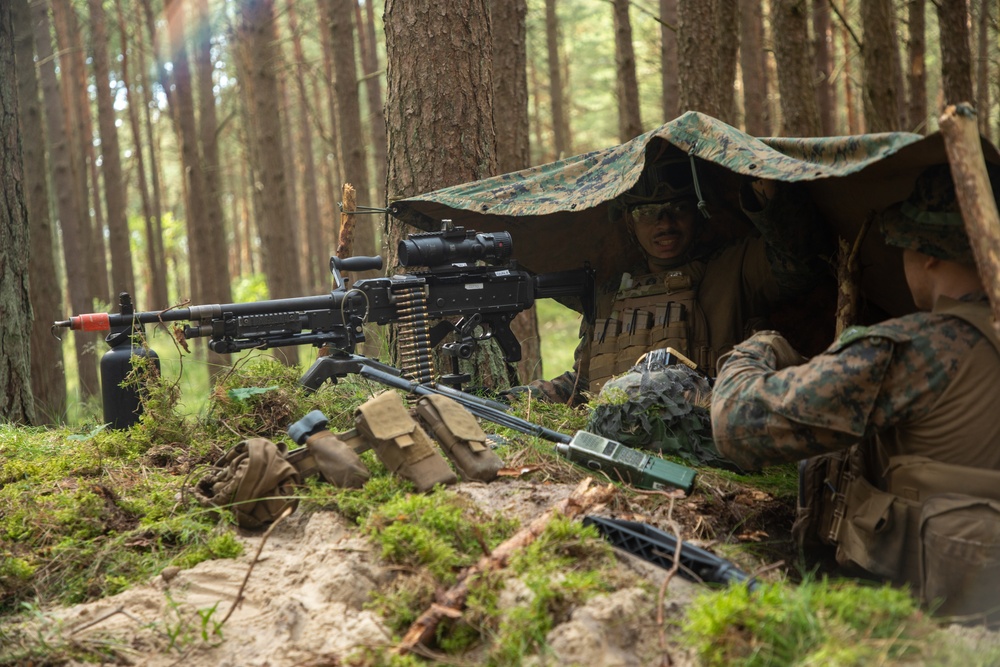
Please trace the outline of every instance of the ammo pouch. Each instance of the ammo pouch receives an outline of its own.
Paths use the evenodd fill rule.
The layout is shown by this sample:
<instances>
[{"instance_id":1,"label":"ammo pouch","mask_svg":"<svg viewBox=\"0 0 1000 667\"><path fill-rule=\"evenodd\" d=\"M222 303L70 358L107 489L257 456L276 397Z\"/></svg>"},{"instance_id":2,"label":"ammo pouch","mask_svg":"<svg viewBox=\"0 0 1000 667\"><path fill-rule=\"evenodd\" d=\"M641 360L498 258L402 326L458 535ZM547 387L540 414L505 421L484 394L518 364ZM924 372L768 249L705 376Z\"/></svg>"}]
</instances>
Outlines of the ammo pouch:
<instances>
[{"instance_id":1,"label":"ammo pouch","mask_svg":"<svg viewBox=\"0 0 1000 667\"><path fill-rule=\"evenodd\" d=\"M299 476L295 468L284 458L286 451L285 444L276 444L264 438L252 438L239 443L216 462L212 471L196 484L193 493L203 507L227 508L233 511L240 527L248 529L258 529L277 519L287 507L297 508L298 499L294 497L295 488L299 482Z\"/></svg>"},{"instance_id":2,"label":"ammo pouch","mask_svg":"<svg viewBox=\"0 0 1000 667\"><path fill-rule=\"evenodd\" d=\"M419 492L427 491L437 484L453 484L458 480L447 462L437 451L424 429L411 418L400 397L395 391L388 390L369 400L359 407L354 415L358 433L365 438L387 469L414 483Z\"/></svg>"},{"instance_id":3,"label":"ammo pouch","mask_svg":"<svg viewBox=\"0 0 1000 667\"><path fill-rule=\"evenodd\" d=\"M369 472L354 449L342 439L342 435L333 433L325 429L306 437L305 446L289 453L286 458L296 468L302 481L317 475L326 482L344 488L361 488L370 478Z\"/></svg>"},{"instance_id":4,"label":"ammo pouch","mask_svg":"<svg viewBox=\"0 0 1000 667\"><path fill-rule=\"evenodd\" d=\"M494 480L502 466L502 462L486 443L487 437L474 416L458 403L452 399L442 395L430 394L419 399L416 406L416 416L429 433L439 442L446 455L450 458L463 480L489 482Z\"/></svg>"},{"instance_id":5,"label":"ammo pouch","mask_svg":"<svg viewBox=\"0 0 1000 667\"><path fill-rule=\"evenodd\" d=\"M995 593L1000 589L1000 471L948 464L919 456L891 456L883 476L885 490L875 487L863 473L859 448L853 447L838 462L825 461L827 471L840 467L839 473L825 478L837 481L838 493L826 493L813 520L822 541L836 545L836 559L841 565L856 566L897 583L909 582L922 601L944 615L987 615L1000 619L1000 601ZM809 459L801 478L803 489L812 482L809 475L825 464Z\"/></svg>"}]
</instances>

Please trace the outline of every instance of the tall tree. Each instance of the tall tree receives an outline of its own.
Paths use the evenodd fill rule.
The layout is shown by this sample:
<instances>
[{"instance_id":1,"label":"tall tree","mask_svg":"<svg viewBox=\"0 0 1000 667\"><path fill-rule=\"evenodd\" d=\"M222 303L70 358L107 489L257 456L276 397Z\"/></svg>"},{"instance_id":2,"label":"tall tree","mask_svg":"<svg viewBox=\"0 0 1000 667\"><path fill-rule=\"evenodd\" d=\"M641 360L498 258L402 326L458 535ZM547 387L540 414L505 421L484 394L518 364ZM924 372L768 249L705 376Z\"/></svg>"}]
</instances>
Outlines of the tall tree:
<instances>
[{"instance_id":1,"label":"tall tree","mask_svg":"<svg viewBox=\"0 0 1000 667\"><path fill-rule=\"evenodd\" d=\"M447 12L441 13L435 0L387 0L384 15L387 55L387 127L389 143L388 187L390 201L447 186L481 179L495 174L497 169L496 135L493 119L492 43L487 0L452 0ZM509 372L494 352L480 360L475 370L476 382L502 389L509 381ZM390 251L402 234L401 224L390 226ZM480 344L479 351L485 353L488 346ZM441 33L450 36L447 40L440 39Z\"/></svg>"},{"instance_id":2,"label":"tall tree","mask_svg":"<svg viewBox=\"0 0 1000 667\"><path fill-rule=\"evenodd\" d=\"M121 44L123 45L120 56L122 85L127 105L127 110L133 145L133 156L137 174L146 241L146 254L143 269L147 293L145 298L146 308L164 308L168 306L165 259L162 248L162 234L157 223L159 214L155 211L147 173L147 164L143 150L143 132L139 111L143 104L134 93L131 66L129 30L121 0L114 0ZM138 45L134 52L142 55L141 30L137 30L135 37ZM149 152L152 159L153 147L150 141ZM139 72L145 69L140 65Z\"/></svg>"},{"instance_id":3,"label":"tall tree","mask_svg":"<svg viewBox=\"0 0 1000 667\"><path fill-rule=\"evenodd\" d=\"M740 60L743 84L744 118L746 132L754 136L768 136L771 132L770 126L771 118L768 95L767 54L764 44L764 32L762 3L758 0L740 0L740 23L741 29Z\"/></svg>"},{"instance_id":4,"label":"tall tree","mask_svg":"<svg viewBox=\"0 0 1000 667\"><path fill-rule=\"evenodd\" d=\"M831 78L833 73L831 15L829 0L813 0L813 10L812 14L813 22L814 50L816 77L816 89L821 128L824 135L835 135L835 102Z\"/></svg>"},{"instance_id":5,"label":"tall tree","mask_svg":"<svg viewBox=\"0 0 1000 667\"><path fill-rule=\"evenodd\" d=\"M680 113L679 102L678 57L677 32L677 0L660 0L661 38L661 68L663 117L664 123L676 117Z\"/></svg>"},{"instance_id":6,"label":"tall tree","mask_svg":"<svg viewBox=\"0 0 1000 667\"><path fill-rule=\"evenodd\" d=\"M902 121L899 117L899 96L903 94L898 88L893 66L894 58L899 59L893 27L892 0L861 0L861 16L864 32L863 58L864 62L864 94L866 123L868 132L884 132L902 129Z\"/></svg>"},{"instance_id":7,"label":"tall tree","mask_svg":"<svg viewBox=\"0 0 1000 667\"><path fill-rule=\"evenodd\" d=\"M971 53L970 49L966 0L942 0L936 4L940 33L941 59L941 78L945 104L970 103L974 100L971 72Z\"/></svg>"},{"instance_id":8,"label":"tall tree","mask_svg":"<svg viewBox=\"0 0 1000 667\"><path fill-rule=\"evenodd\" d=\"M559 24L556 8L556 0L545 0L545 22L546 32L547 62L549 78L550 108L552 120L555 155L556 159L566 157L572 153L570 128L569 118L565 108L564 86L561 66L559 28Z\"/></svg>"},{"instance_id":9,"label":"tall tree","mask_svg":"<svg viewBox=\"0 0 1000 667\"><path fill-rule=\"evenodd\" d=\"M100 136L101 158L109 237L112 289L114 294L124 291L134 294L135 286L126 208L126 200L118 135L116 114L111 87L111 76L108 52L109 37L106 16L102 0L88 0L90 19L91 52L94 71Z\"/></svg>"},{"instance_id":10,"label":"tall tree","mask_svg":"<svg viewBox=\"0 0 1000 667\"><path fill-rule=\"evenodd\" d=\"M699 111L728 122L734 122L733 85L735 77L735 60L738 43L738 32L735 28L736 5L730 0L678 0L678 59L681 111ZM724 16L724 10L734 14ZM731 43L723 45L723 39Z\"/></svg>"},{"instance_id":11,"label":"tall tree","mask_svg":"<svg viewBox=\"0 0 1000 667\"><path fill-rule=\"evenodd\" d=\"M976 88L976 108L980 110L978 116L980 132L989 139L992 128L989 123L990 113L990 83L989 79L990 49L991 40L989 35L990 29L990 7L991 3L987 0L980 0L979 5L978 24Z\"/></svg>"},{"instance_id":12,"label":"tall tree","mask_svg":"<svg viewBox=\"0 0 1000 667\"><path fill-rule=\"evenodd\" d=\"M490 0L493 43L494 119L497 135L505 138L497 143L497 160L499 173L506 173L530 167L526 34L527 0ZM518 365L519 380L524 383L543 377L537 311L534 306L518 314L511 323L512 331L522 346L522 358Z\"/></svg>"},{"instance_id":13,"label":"tall tree","mask_svg":"<svg viewBox=\"0 0 1000 667\"><path fill-rule=\"evenodd\" d=\"M386 153L387 145L380 70L374 12L374 3L369 0L357 0L356 9L356 22L360 43L365 86L367 94L368 120L367 124L371 131L375 180L376 200L379 206L385 205ZM362 18L361 7L362 3L365 11Z\"/></svg>"},{"instance_id":14,"label":"tall tree","mask_svg":"<svg viewBox=\"0 0 1000 667\"><path fill-rule=\"evenodd\" d=\"M56 268L54 238L49 207L48 168L43 141L22 141L26 208L30 239L28 269L30 302L32 306L30 358L31 384L38 422L56 422L63 416L66 408L66 382L62 347L56 345L49 332L49 323L64 316L59 274ZM41 138L45 136L34 57L35 51L32 22L28 0L14 0L11 5L15 40L18 92L20 136Z\"/></svg>"},{"instance_id":15,"label":"tall tree","mask_svg":"<svg viewBox=\"0 0 1000 667\"><path fill-rule=\"evenodd\" d=\"M626 142L642 133L643 129L640 112L639 95L631 22L629 15L630 0L612 0L614 31L619 138L621 142Z\"/></svg>"},{"instance_id":16,"label":"tall tree","mask_svg":"<svg viewBox=\"0 0 1000 667\"><path fill-rule=\"evenodd\" d=\"M302 289L299 271L289 269L298 265L293 241L286 229L289 212L284 171L279 156L286 154L280 124L278 84L275 68L280 61L277 51L273 0L250 0L241 4L236 23L236 38L239 50L240 75L243 93L246 97L248 131L254 187L255 215L260 238L263 267L271 298L281 298L301 295ZM284 347L284 358L291 366L298 363L297 349Z\"/></svg>"},{"instance_id":17,"label":"tall tree","mask_svg":"<svg viewBox=\"0 0 1000 667\"><path fill-rule=\"evenodd\" d=\"M821 131L819 113L812 70L808 34L808 6L806 0L774 0L771 5L772 29L782 113L782 134L786 136L818 136Z\"/></svg>"},{"instance_id":18,"label":"tall tree","mask_svg":"<svg viewBox=\"0 0 1000 667\"><path fill-rule=\"evenodd\" d=\"M926 83L927 79L925 58L926 48L926 33L925 0L908 0L907 5L908 9L907 74L909 97L907 130L917 132L926 132L928 111Z\"/></svg>"},{"instance_id":19,"label":"tall tree","mask_svg":"<svg viewBox=\"0 0 1000 667\"><path fill-rule=\"evenodd\" d=\"M318 187L315 164L312 125L309 118L310 100L306 79L307 64L294 0L287 0L287 18L289 32L292 38L294 60L292 71L298 96L297 112L299 152L302 174L302 190L303 230L300 251L305 259L303 263L306 271L306 286L310 293L328 288L329 281L321 260L331 254L324 242L319 212Z\"/></svg>"},{"instance_id":20,"label":"tall tree","mask_svg":"<svg viewBox=\"0 0 1000 667\"><path fill-rule=\"evenodd\" d=\"M61 234L70 309L77 313L89 312L92 308L88 276L87 255L90 240L84 213L79 205L72 160L73 150L70 128L64 115L64 107L56 71L56 61L52 45L51 23L46 2L34 2L32 6L32 21L38 59L39 78L45 107L46 135L51 163L53 189L56 194L56 210ZM97 337L85 332L75 332L73 336L80 394L85 399L97 394L100 390L97 374Z\"/></svg>"},{"instance_id":21,"label":"tall tree","mask_svg":"<svg viewBox=\"0 0 1000 667\"><path fill-rule=\"evenodd\" d=\"M844 91L844 105L846 109L848 134L859 134L864 132L864 118L858 113L854 88L854 69L852 64L854 56L853 43L860 51L860 42L855 39L855 34L845 19L840 25L842 49L843 75L839 78L843 81ZM839 16L843 17L847 15L848 5L848 0L841 0Z\"/></svg>"},{"instance_id":22,"label":"tall tree","mask_svg":"<svg viewBox=\"0 0 1000 667\"><path fill-rule=\"evenodd\" d=\"M30 351L32 313L28 281L29 226L25 205L18 111L14 37L11 2L0 3L0 194L0 303L0 371L0 419L15 423L34 424L34 404L31 390Z\"/></svg>"},{"instance_id":23,"label":"tall tree","mask_svg":"<svg viewBox=\"0 0 1000 667\"><path fill-rule=\"evenodd\" d=\"M355 0L326 0L328 7L327 17L333 45L333 55L336 78L335 86L337 102L340 154L343 161L346 181L354 186L359 202L366 206L371 204L365 134L362 130L353 21ZM360 216L356 222L353 254L369 256L376 254L373 223L369 216Z\"/></svg>"}]
</instances>

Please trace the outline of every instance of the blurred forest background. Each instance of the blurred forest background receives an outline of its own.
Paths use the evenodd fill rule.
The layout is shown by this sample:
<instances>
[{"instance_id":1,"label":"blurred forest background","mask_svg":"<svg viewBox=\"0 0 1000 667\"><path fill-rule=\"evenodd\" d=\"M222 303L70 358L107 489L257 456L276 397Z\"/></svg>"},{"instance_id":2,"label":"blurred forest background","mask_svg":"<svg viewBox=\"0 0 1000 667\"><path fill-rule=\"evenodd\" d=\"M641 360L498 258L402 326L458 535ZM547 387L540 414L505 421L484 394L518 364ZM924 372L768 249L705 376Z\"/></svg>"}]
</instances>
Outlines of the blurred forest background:
<instances>
[{"instance_id":1,"label":"blurred forest background","mask_svg":"<svg viewBox=\"0 0 1000 667\"><path fill-rule=\"evenodd\" d=\"M139 310L158 310L182 303L224 303L322 293L330 289L329 258L338 244L342 184L353 184L360 206L384 207L388 201L609 146L646 132L687 110L703 111L757 136L814 136L889 131L932 132L945 102L973 101L986 137L1000 134L997 3L982 0L269 0L3 0L0 4L0 95L4 206L0 228L0 417L26 425L72 420L72 408L99 396L98 361L105 348L99 335L76 333L64 347L50 336L49 324L70 314L116 309L118 292L131 292ZM379 254L395 232L384 215L359 216L352 254ZM526 348L521 381L541 375L538 315L532 311L519 318L518 335ZM569 367L576 324L570 323L565 357L545 368L549 376ZM201 350L202 369L223 367L230 361Z\"/></svg>"}]
</instances>

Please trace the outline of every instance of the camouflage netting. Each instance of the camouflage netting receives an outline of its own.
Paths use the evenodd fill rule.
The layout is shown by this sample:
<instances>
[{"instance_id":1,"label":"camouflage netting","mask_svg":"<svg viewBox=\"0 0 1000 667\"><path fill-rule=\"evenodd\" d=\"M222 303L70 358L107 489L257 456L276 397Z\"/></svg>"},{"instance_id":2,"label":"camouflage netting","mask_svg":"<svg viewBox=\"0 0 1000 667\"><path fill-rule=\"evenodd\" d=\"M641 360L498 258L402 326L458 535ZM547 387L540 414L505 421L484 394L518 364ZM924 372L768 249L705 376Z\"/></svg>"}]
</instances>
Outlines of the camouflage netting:
<instances>
[{"instance_id":1,"label":"camouflage netting","mask_svg":"<svg viewBox=\"0 0 1000 667\"><path fill-rule=\"evenodd\" d=\"M678 456L695 465L706 465L740 472L739 468L719 453L712 440L709 407L711 388L705 377L684 365L668 365L641 362L630 371L607 383L594 403L586 430L620 442L631 447L653 450L665 454Z\"/></svg>"},{"instance_id":2,"label":"camouflage netting","mask_svg":"<svg viewBox=\"0 0 1000 667\"><path fill-rule=\"evenodd\" d=\"M743 178L763 178L805 184L823 217L819 224L828 224L841 236L852 241L869 213L904 199L912 190L916 177L925 167L947 161L940 133L927 136L904 132L821 138L755 138L706 115L690 111L664 125L623 144L531 168L392 202L393 216L425 230L437 231L443 218L479 231L509 231L514 239L514 256L525 269L538 273L578 268L587 262L597 271L598 281L610 279L628 269L637 260L623 225L610 222L607 203L637 183L648 157L666 150L695 157L707 180L718 179L712 190L720 193L733 192ZM870 234L862 248L862 285L865 295L891 316L912 309L897 253L889 252L879 234ZM986 160L1000 162L996 149L984 141ZM795 220L789 224L818 224L813 221Z\"/></svg>"}]
</instances>

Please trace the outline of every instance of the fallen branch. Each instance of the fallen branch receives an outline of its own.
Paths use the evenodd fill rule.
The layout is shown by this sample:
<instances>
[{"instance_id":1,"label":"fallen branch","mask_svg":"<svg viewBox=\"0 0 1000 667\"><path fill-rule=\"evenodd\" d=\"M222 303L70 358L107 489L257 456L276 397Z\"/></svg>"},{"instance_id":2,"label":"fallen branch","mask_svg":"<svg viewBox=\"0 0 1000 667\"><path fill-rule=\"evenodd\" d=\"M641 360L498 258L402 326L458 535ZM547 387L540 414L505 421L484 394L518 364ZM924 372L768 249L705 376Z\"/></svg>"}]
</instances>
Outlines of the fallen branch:
<instances>
[{"instance_id":1,"label":"fallen branch","mask_svg":"<svg viewBox=\"0 0 1000 667\"><path fill-rule=\"evenodd\" d=\"M353 252L353 241L357 209L355 188L350 183L344 183L342 193L339 242L335 253L338 258L343 259L351 257Z\"/></svg>"},{"instance_id":2,"label":"fallen branch","mask_svg":"<svg viewBox=\"0 0 1000 667\"><path fill-rule=\"evenodd\" d=\"M263 535L256 551L231 607L217 626L220 630L230 617L237 607L242 601L245 588L248 582L253 569L259 559L264 546L273 530L288 516L294 511L294 507L286 507L282 514L270 525Z\"/></svg>"},{"instance_id":3,"label":"fallen branch","mask_svg":"<svg viewBox=\"0 0 1000 667\"><path fill-rule=\"evenodd\" d=\"M457 618L461 616L469 590L470 582L479 575L504 568L515 553L530 544L542 534L553 517L561 515L571 519L589 512L594 506L608 502L616 490L613 485L600 486L591 488L592 478L586 478L580 483L569 497L561 501L495 548L488 556L484 556L474 565L466 569L459 575L457 583L439 597L409 628L395 652L403 655L415 651L418 646L427 644L434 635L438 625L443 618Z\"/></svg>"},{"instance_id":4,"label":"fallen branch","mask_svg":"<svg viewBox=\"0 0 1000 667\"><path fill-rule=\"evenodd\" d=\"M835 337L839 337L843 330L857 323L857 312L860 276L860 249L875 219L875 215L871 214L865 219L851 247L845 238L839 239L839 260L837 268L838 291L836 311L836 326Z\"/></svg>"}]
</instances>

